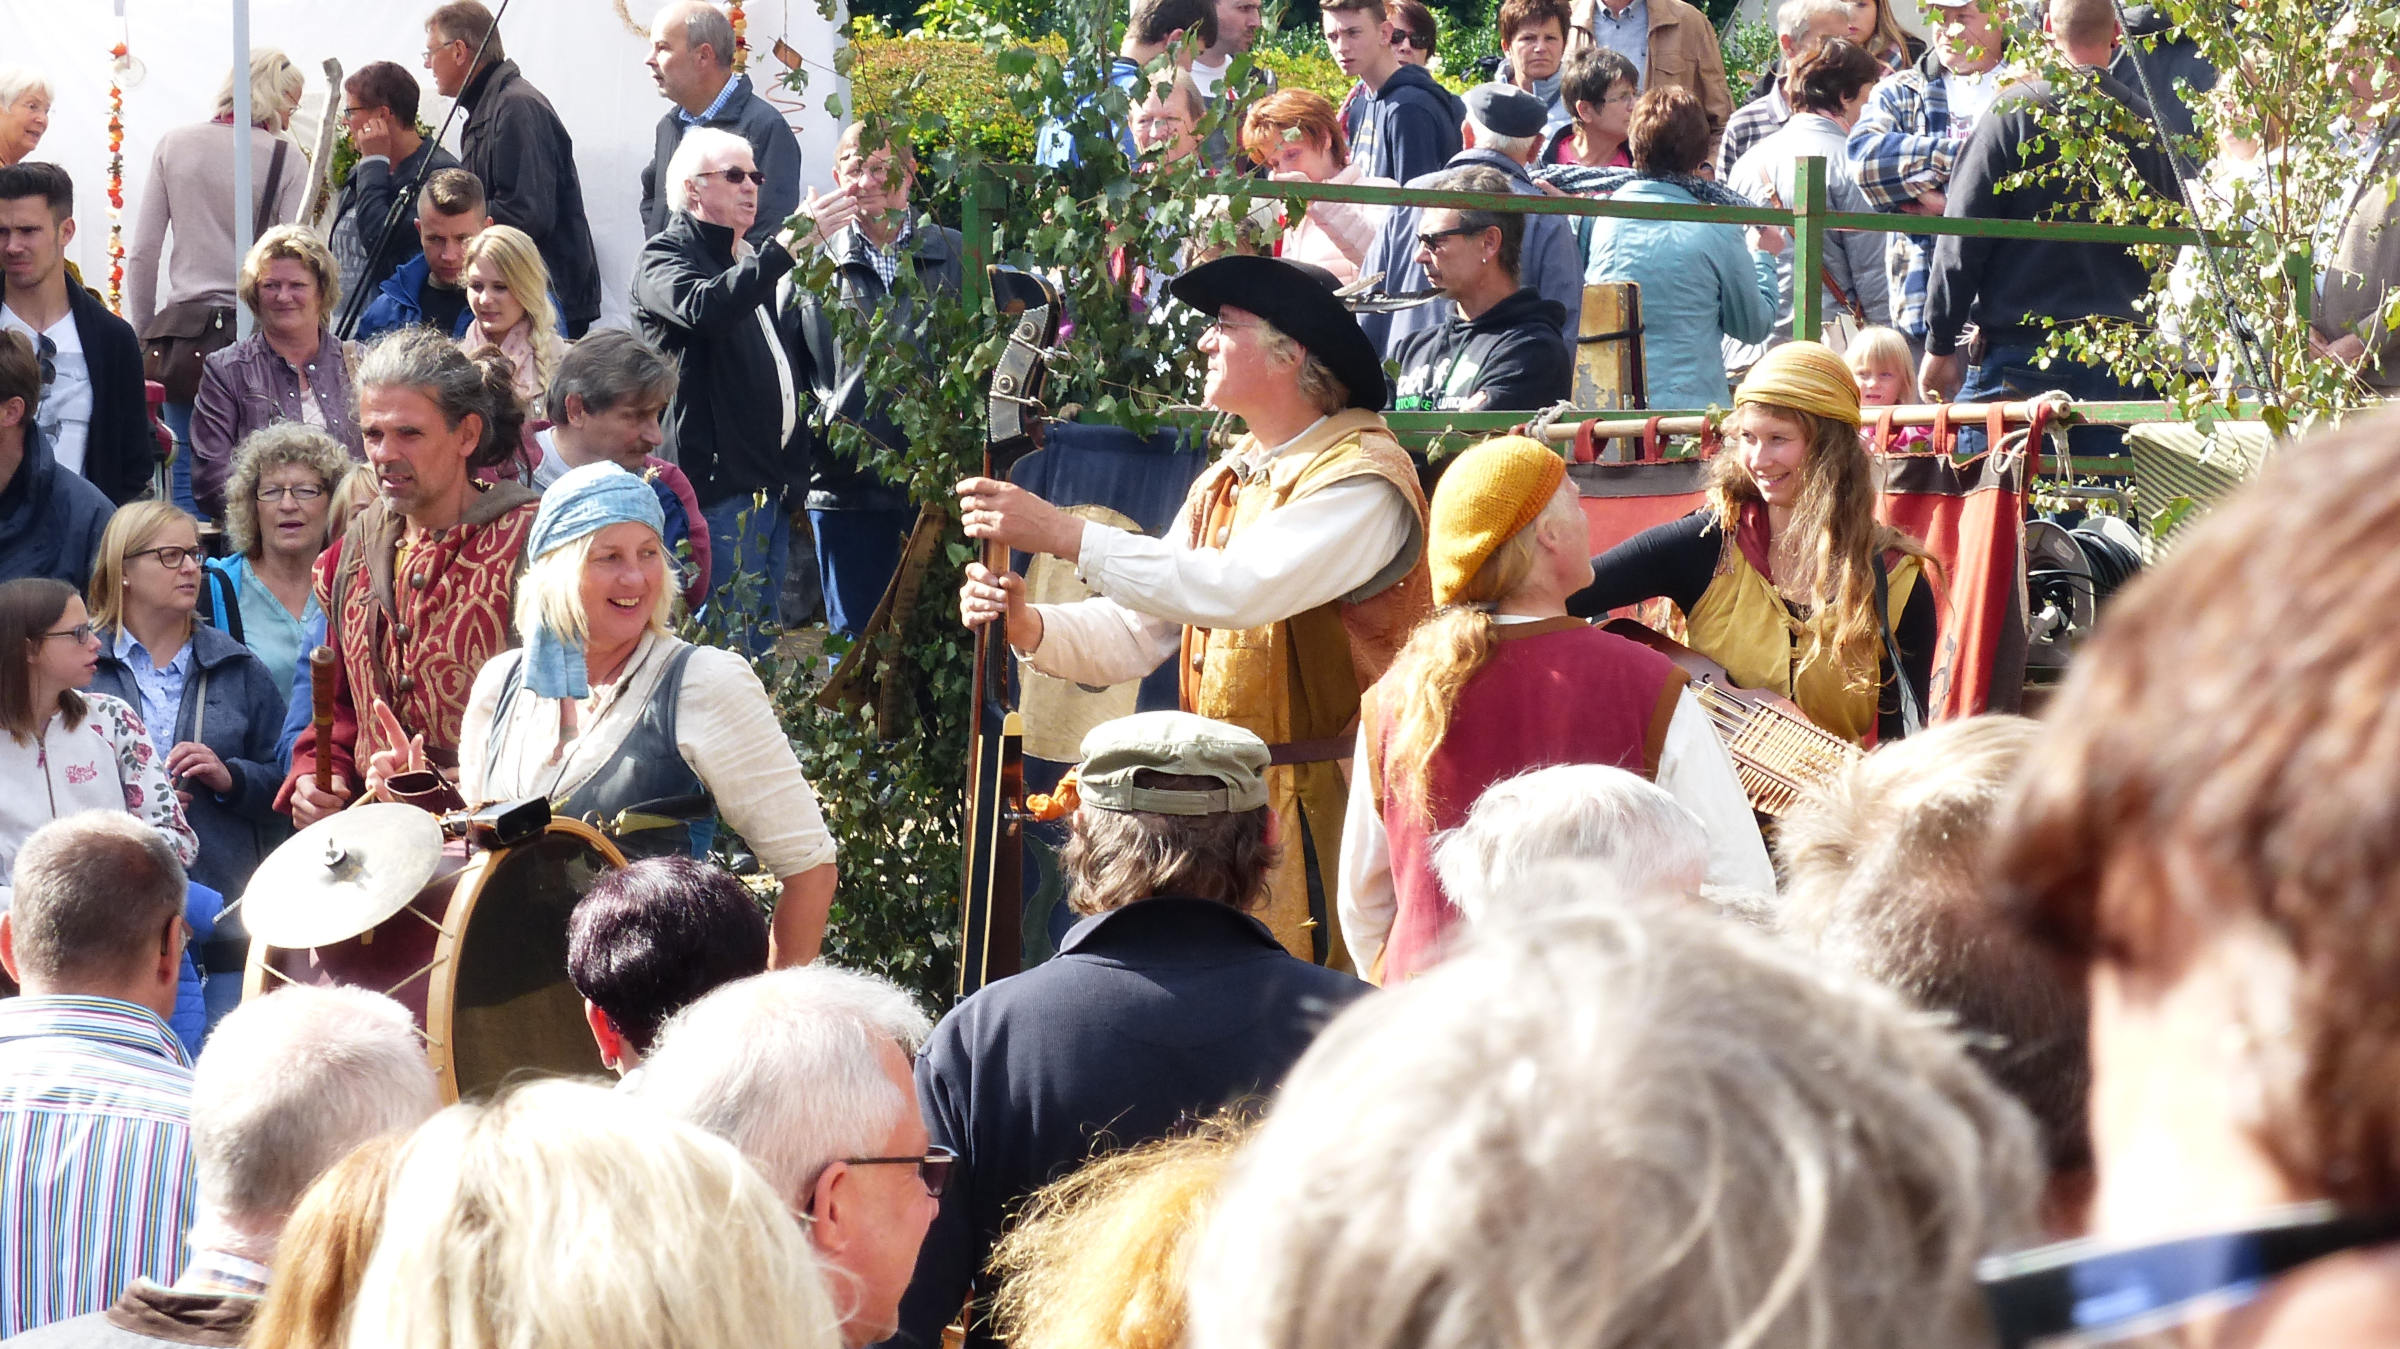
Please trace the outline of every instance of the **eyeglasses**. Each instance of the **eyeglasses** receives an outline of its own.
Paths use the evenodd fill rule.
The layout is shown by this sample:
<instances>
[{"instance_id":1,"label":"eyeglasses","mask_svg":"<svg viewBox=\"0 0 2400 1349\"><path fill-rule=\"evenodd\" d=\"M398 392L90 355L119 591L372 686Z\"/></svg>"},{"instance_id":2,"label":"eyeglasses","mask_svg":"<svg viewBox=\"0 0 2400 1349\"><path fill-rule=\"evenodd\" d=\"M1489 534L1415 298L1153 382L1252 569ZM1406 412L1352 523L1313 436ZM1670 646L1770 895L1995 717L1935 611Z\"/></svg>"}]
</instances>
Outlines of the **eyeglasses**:
<instances>
[{"instance_id":1,"label":"eyeglasses","mask_svg":"<svg viewBox=\"0 0 2400 1349\"><path fill-rule=\"evenodd\" d=\"M1219 318L1214 319L1203 328L1203 336L1221 336L1236 330L1264 328L1268 326L1263 320L1226 320Z\"/></svg>"},{"instance_id":2,"label":"eyeglasses","mask_svg":"<svg viewBox=\"0 0 2400 1349\"><path fill-rule=\"evenodd\" d=\"M738 186L746 182L754 182L763 188L768 178L762 171L733 168L724 170L708 171L696 176L721 176L730 184Z\"/></svg>"},{"instance_id":3,"label":"eyeglasses","mask_svg":"<svg viewBox=\"0 0 2400 1349\"><path fill-rule=\"evenodd\" d=\"M261 503L276 503L288 498L302 503L316 500L327 494L321 486L286 486L264 487L255 490L254 500Z\"/></svg>"},{"instance_id":4,"label":"eyeglasses","mask_svg":"<svg viewBox=\"0 0 2400 1349\"><path fill-rule=\"evenodd\" d=\"M171 571L181 569L187 562L199 559L202 555L198 548L176 546L165 546L155 548L131 551L127 555L128 560L145 556L155 556L163 568Z\"/></svg>"},{"instance_id":5,"label":"eyeglasses","mask_svg":"<svg viewBox=\"0 0 2400 1349\"><path fill-rule=\"evenodd\" d=\"M430 44L424 51L425 58L430 60L435 53L445 48L465 42L465 38L454 38Z\"/></svg>"},{"instance_id":6,"label":"eyeglasses","mask_svg":"<svg viewBox=\"0 0 2400 1349\"><path fill-rule=\"evenodd\" d=\"M853 1157L840 1159L846 1164L853 1166L906 1164L915 1166L920 1180L930 1197L939 1198L944 1192L957 1156L951 1149L935 1146L922 1156Z\"/></svg>"},{"instance_id":7,"label":"eyeglasses","mask_svg":"<svg viewBox=\"0 0 2400 1349\"><path fill-rule=\"evenodd\" d=\"M1420 232L1416 237L1419 247L1428 251L1437 251L1441 241L1449 238L1481 234L1488 227L1466 227L1462 226L1443 230Z\"/></svg>"},{"instance_id":8,"label":"eyeglasses","mask_svg":"<svg viewBox=\"0 0 2400 1349\"><path fill-rule=\"evenodd\" d=\"M79 644L92 639L95 634L94 624L86 622L67 629L54 630L40 634L43 640L64 636L70 637Z\"/></svg>"}]
</instances>

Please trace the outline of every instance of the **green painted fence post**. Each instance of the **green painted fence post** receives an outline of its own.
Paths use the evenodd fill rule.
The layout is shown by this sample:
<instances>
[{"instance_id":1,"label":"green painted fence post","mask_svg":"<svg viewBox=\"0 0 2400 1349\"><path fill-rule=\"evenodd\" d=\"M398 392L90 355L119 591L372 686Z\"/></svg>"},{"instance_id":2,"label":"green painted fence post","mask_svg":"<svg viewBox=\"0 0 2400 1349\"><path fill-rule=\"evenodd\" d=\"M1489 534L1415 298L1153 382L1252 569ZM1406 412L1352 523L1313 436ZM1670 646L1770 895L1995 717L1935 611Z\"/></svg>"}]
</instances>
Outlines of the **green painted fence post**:
<instances>
[{"instance_id":1,"label":"green painted fence post","mask_svg":"<svg viewBox=\"0 0 2400 1349\"><path fill-rule=\"evenodd\" d=\"M987 272L989 236L982 208L986 177L978 163L968 167L961 191L961 233L966 254L964 272L966 295L972 309L980 313L987 307L989 288ZM1006 183L994 184L1005 192Z\"/></svg>"},{"instance_id":2,"label":"green painted fence post","mask_svg":"<svg viewBox=\"0 0 2400 1349\"><path fill-rule=\"evenodd\" d=\"M1822 158L1811 156L1797 162L1792 206L1794 219L1789 255L1791 263L1792 335L1795 340L1820 340L1822 332L1822 282L1825 254L1823 216L1827 213L1826 166Z\"/></svg>"}]
</instances>

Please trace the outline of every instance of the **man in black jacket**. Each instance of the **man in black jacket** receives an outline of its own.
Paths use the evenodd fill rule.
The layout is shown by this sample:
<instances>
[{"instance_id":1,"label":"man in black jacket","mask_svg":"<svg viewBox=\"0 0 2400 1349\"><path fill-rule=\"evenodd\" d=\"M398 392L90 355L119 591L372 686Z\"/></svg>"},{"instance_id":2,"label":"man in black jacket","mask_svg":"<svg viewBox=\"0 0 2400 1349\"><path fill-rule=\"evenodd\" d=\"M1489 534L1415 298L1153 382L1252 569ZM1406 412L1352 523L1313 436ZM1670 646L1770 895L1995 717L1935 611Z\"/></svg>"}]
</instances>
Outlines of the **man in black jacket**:
<instances>
[{"instance_id":1,"label":"man in black jacket","mask_svg":"<svg viewBox=\"0 0 2400 1349\"><path fill-rule=\"evenodd\" d=\"M415 191L431 173L458 166L460 160L416 129L420 91L416 79L395 62L377 61L362 67L344 80L343 118L360 156L340 194L328 243L335 254L345 295L373 295L409 256L417 219Z\"/></svg>"},{"instance_id":2,"label":"man in black jacket","mask_svg":"<svg viewBox=\"0 0 2400 1349\"><path fill-rule=\"evenodd\" d=\"M916 1067L918 1093L931 1143L957 1154L939 1212L924 1239L892 1345L933 1349L971 1290L979 1297L966 1342L971 1348L996 1344L981 1310L993 1282L982 1273L991 1244L1028 1195L1102 1151L1141 1145L1234 1104L1270 1094L1328 1019L1369 989L1357 979L1292 957L1248 911L1262 898L1278 841L1266 783L1269 747L1248 730L1181 712L1152 712L1107 722L1084 737L1072 838L1062 856L1078 921L1051 960L962 1000L936 1027Z\"/></svg>"},{"instance_id":3,"label":"man in black jacket","mask_svg":"<svg viewBox=\"0 0 2400 1349\"><path fill-rule=\"evenodd\" d=\"M531 236L542 256L570 338L580 338L601 313L600 279L570 136L548 101L507 58L490 12L476 0L453 0L434 11L427 21L426 67L434 72L439 93L458 99L467 117L461 136L461 164L484 184L490 216Z\"/></svg>"},{"instance_id":4,"label":"man in black jacket","mask_svg":"<svg viewBox=\"0 0 2400 1349\"><path fill-rule=\"evenodd\" d=\"M132 328L85 288L70 282L64 250L74 236L73 185L67 171L54 164L28 161L0 169L0 327L20 331L35 348L44 384L36 419L56 464L79 472L117 505L142 497L150 486L160 451L149 421L141 349Z\"/></svg>"},{"instance_id":5,"label":"man in black jacket","mask_svg":"<svg viewBox=\"0 0 2400 1349\"><path fill-rule=\"evenodd\" d=\"M42 391L39 364L30 341L20 331L0 330L0 583L30 576L65 581L80 591L87 589L102 535L114 507L96 486L55 463L45 445L35 413Z\"/></svg>"},{"instance_id":6,"label":"man in black jacket","mask_svg":"<svg viewBox=\"0 0 2400 1349\"><path fill-rule=\"evenodd\" d=\"M755 578L756 590L737 606L753 653L765 649L767 637L752 624L771 618L788 559L791 528L783 498L808 480L807 428L801 414L803 389L777 318L777 288L794 266L793 250L805 246L788 231L756 249L744 237L755 222L761 184L749 143L729 131L698 127L684 136L668 166L663 188L677 207L665 229L648 241L639 256L632 292L633 314L643 336L679 363L679 382L664 414L662 455L683 468L707 520L711 542L711 603L724 603L723 590L738 572ZM850 222L836 211L818 221L823 230L837 230Z\"/></svg>"},{"instance_id":7,"label":"man in black jacket","mask_svg":"<svg viewBox=\"0 0 2400 1349\"><path fill-rule=\"evenodd\" d=\"M916 345L921 324L915 296L891 294L902 268L912 272L925 298L958 294L963 283L963 241L957 231L914 219L908 201L917 165L905 143L868 146L870 137L881 140L883 129L854 121L840 139L835 167L836 194L854 197L855 223L830 235L824 246L836 264L837 295L800 294L797 327L808 361L814 420L822 430L836 424L859 427L870 444L897 451L909 444L883 397L868 398L864 351L843 351L835 333L835 304L863 316L895 305L894 319L904 340ZM806 503L830 628L854 636L863 630L896 570L917 513L903 488L862 465L829 443L814 456Z\"/></svg>"},{"instance_id":8,"label":"man in black jacket","mask_svg":"<svg viewBox=\"0 0 2400 1349\"><path fill-rule=\"evenodd\" d=\"M1526 217L1512 213L1428 209L1421 212L1416 259L1430 281L1455 303L1458 313L1437 327L1421 329L1405 338L1394 355L1400 367L1394 409L1401 411L1510 411L1544 409L1569 397L1573 357L1562 333L1563 311L1558 303L1518 284L1518 261ZM1498 172L1470 169L1450 176L1461 180L1454 190L1505 192Z\"/></svg>"},{"instance_id":9,"label":"man in black jacket","mask_svg":"<svg viewBox=\"0 0 2400 1349\"><path fill-rule=\"evenodd\" d=\"M755 163L764 174L757 220L746 236L754 246L763 246L790 218L801 197L802 156L795 136L779 110L755 93L750 79L731 70L736 37L724 12L703 0L683 0L660 11L651 24L648 67L662 94L675 106L662 116L656 131L653 159L642 173L641 217L646 236L664 230L674 209L661 185L668 163L688 128L711 127L731 131L751 143Z\"/></svg>"},{"instance_id":10,"label":"man in black jacket","mask_svg":"<svg viewBox=\"0 0 2400 1349\"><path fill-rule=\"evenodd\" d=\"M1928 281L1926 350L1919 377L1924 394L1935 399L2021 398L2054 389L2085 400L2139 397L2105 368L2057 358L2038 370L2032 363L2049 323L2070 324L2087 319L2132 320L2150 275L2129 246L1941 235L1935 244ZM2003 188L2017 174L2055 160L2042 121L2059 96L2046 80L2028 80L2009 87L1981 119L1953 166L1944 214L1953 217L2024 220L2085 217L2066 184L2052 179ZM2133 165L2151 190L2173 198L2180 194L2141 97L2106 73L2120 32L2111 0L2053 0L2044 27L2051 41L2084 78L2122 107ZM2113 454L2122 444L2120 429L2081 426L2069 433L2072 452L2086 455ZM1960 343L1970 319L1980 332L1980 362L1970 371Z\"/></svg>"}]
</instances>

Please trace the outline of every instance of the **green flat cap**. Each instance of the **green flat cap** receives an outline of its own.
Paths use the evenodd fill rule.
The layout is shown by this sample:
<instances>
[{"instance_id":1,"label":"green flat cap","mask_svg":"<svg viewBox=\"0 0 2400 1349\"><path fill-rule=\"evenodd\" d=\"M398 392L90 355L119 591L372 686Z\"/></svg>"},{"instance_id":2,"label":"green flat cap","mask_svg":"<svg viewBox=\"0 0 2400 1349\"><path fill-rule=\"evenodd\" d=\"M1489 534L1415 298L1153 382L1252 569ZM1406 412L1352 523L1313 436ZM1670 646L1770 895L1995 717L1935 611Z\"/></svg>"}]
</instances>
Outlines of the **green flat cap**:
<instances>
[{"instance_id":1,"label":"green flat cap","mask_svg":"<svg viewBox=\"0 0 2400 1349\"><path fill-rule=\"evenodd\" d=\"M1258 736L1238 726L1179 711L1139 713L1104 723L1088 732L1081 745L1082 761L1076 773L1080 802L1105 810L1193 816L1254 810L1268 805L1265 773L1269 764L1269 748ZM1142 771L1212 778L1223 784L1221 790L1172 790L1134 786L1135 773Z\"/></svg>"}]
</instances>

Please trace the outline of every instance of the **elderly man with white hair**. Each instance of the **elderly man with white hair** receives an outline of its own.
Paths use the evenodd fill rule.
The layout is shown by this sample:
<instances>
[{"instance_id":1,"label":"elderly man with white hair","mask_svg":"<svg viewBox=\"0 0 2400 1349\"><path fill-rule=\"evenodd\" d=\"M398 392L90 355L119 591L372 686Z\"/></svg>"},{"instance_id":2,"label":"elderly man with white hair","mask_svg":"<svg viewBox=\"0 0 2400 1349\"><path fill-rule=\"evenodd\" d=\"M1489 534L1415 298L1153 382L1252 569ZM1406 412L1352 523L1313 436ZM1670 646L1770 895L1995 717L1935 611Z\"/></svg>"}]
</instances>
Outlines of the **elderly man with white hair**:
<instances>
[{"instance_id":1,"label":"elderly man with white hair","mask_svg":"<svg viewBox=\"0 0 2400 1349\"><path fill-rule=\"evenodd\" d=\"M1528 884L1546 866L1569 861L1589 863L1623 894L1699 896L1710 864L1710 837L1699 819L1670 793L1635 773L1604 764L1555 765L1519 774L1484 791L1461 825L1436 839L1431 860L1443 892L1470 923L1509 919L1527 911L1544 889Z\"/></svg>"},{"instance_id":2,"label":"elderly man with white hair","mask_svg":"<svg viewBox=\"0 0 2400 1349\"><path fill-rule=\"evenodd\" d=\"M258 1308L283 1227L309 1186L358 1146L382 1135L411 1131L440 1108L438 1083L408 1011L390 998L364 989L292 986L244 1003L218 1024L194 1071L190 1129L199 1193L189 1239L190 1259L171 1288L137 1277L107 1309L30 1332L10 1343L14 1349L138 1349L158 1345L237 1343Z\"/></svg>"},{"instance_id":3,"label":"elderly man with white hair","mask_svg":"<svg viewBox=\"0 0 2400 1349\"><path fill-rule=\"evenodd\" d=\"M755 248L749 241L765 185L749 141L714 127L695 127L682 136L667 164L662 191L674 209L668 222L645 243L638 260L630 298L640 333L679 365L679 381L662 418L662 455L684 469L707 521L712 546L710 592L716 597L738 571L758 578L758 593L749 604L771 616L788 555L791 530L783 498L806 487L808 434L801 415L802 377L796 374L788 335L777 321L778 295L799 251L850 222L837 211L814 217L805 237L787 229ZM764 637L751 635L753 652L764 648Z\"/></svg>"},{"instance_id":4,"label":"elderly man with white hair","mask_svg":"<svg viewBox=\"0 0 2400 1349\"><path fill-rule=\"evenodd\" d=\"M930 1147L912 1079L912 1058L932 1024L904 990L879 977L816 964L748 977L717 989L673 1018L623 1091L734 1143L802 1221L825 1270L845 1345L854 1349L889 1336L953 1158Z\"/></svg>"}]
</instances>

